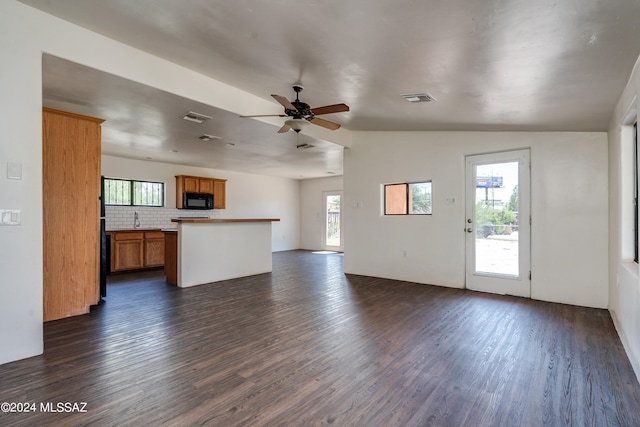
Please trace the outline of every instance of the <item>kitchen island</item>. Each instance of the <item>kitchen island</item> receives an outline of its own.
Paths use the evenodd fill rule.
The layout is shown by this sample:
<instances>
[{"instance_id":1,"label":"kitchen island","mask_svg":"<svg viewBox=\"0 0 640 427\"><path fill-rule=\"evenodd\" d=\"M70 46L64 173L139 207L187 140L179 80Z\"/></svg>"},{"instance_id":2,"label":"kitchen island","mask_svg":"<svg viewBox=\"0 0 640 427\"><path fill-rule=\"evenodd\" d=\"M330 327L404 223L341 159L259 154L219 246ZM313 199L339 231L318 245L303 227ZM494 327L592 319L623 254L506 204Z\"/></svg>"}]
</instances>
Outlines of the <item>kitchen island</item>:
<instances>
[{"instance_id":1,"label":"kitchen island","mask_svg":"<svg viewBox=\"0 0 640 427\"><path fill-rule=\"evenodd\" d=\"M247 219L221 219L181 218L170 220L178 225L176 230L165 230L165 273L168 282L181 287L187 287L241 277L264 273L272 271L272 260L271 223L280 220L275 218Z\"/></svg>"}]
</instances>

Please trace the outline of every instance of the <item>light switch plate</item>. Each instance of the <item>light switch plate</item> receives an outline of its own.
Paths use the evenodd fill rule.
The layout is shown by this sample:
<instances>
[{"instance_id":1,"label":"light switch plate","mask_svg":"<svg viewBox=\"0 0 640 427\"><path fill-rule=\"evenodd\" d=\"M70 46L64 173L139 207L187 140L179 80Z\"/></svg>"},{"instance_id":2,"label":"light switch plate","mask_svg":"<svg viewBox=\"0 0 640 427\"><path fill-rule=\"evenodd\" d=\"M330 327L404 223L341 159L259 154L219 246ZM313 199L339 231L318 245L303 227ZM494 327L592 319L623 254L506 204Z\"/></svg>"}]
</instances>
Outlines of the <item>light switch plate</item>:
<instances>
[{"instance_id":1,"label":"light switch plate","mask_svg":"<svg viewBox=\"0 0 640 427\"><path fill-rule=\"evenodd\" d=\"M457 204L457 198L454 196L449 196L445 198L445 204L448 205L453 205Z\"/></svg>"},{"instance_id":2,"label":"light switch plate","mask_svg":"<svg viewBox=\"0 0 640 427\"><path fill-rule=\"evenodd\" d=\"M21 210L9 210L5 209L5 210L0 209L0 226L13 226L21 224Z\"/></svg>"}]
</instances>

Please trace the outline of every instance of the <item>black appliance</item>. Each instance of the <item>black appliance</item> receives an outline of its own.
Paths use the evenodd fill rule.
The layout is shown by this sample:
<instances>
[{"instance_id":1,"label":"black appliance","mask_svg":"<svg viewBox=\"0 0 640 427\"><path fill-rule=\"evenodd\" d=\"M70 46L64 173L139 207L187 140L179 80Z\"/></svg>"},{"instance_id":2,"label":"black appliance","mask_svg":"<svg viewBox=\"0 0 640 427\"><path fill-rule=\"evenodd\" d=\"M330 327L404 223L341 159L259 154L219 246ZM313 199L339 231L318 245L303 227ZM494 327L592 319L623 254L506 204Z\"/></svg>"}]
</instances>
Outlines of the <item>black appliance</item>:
<instances>
[{"instance_id":1,"label":"black appliance","mask_svg":"<svg viewBox=\"0 0 640 427\"><path fill-rule=\"evenodd\" d=\"M183 195L183 209L190 209L209 210L213 209L213 194L197 193L192 193L185 192Z\"/></svg>"},{"instance_id":2,"label":"black appliance","mask_svg":"<svg viewBox=\"0 0 640 427\"><path fill-rule=\"evenodd\" d=\"M106 221L104 197L104 177L101 177L101 181L100 208L100 258L100 297L106 297L106 290L107 286L106 282L106 278L110 271L110 247L106 233Z\"/></svg>"}]
</instances>

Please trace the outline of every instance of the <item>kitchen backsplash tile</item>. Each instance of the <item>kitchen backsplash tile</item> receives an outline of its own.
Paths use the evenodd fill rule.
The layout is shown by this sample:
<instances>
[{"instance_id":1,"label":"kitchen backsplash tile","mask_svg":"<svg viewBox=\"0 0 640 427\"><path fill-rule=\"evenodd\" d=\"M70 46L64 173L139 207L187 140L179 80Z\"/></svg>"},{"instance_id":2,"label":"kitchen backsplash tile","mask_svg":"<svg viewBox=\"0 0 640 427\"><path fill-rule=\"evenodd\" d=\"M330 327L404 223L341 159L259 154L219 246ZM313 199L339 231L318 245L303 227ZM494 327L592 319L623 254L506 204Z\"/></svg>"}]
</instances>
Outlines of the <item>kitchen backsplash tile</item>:
<instances>
[{"instance_id":1,"label":"kitchen backsplash tile","mask_svg":"<svg viewBox=\"0 0 640 427\"><path fill-rule=\"evenodd\" d=\"M129 207L105 206L106 219L105 224L107 230L111 230L134 229L134 216L136 211L138 214L139 228L145 229L154 228L177 228L177 223L171 222L171 219L181 217L199 217L220 218L222 213L218 210L203 210L205 211L146 207Z\"/></svg>"}]
</instances>

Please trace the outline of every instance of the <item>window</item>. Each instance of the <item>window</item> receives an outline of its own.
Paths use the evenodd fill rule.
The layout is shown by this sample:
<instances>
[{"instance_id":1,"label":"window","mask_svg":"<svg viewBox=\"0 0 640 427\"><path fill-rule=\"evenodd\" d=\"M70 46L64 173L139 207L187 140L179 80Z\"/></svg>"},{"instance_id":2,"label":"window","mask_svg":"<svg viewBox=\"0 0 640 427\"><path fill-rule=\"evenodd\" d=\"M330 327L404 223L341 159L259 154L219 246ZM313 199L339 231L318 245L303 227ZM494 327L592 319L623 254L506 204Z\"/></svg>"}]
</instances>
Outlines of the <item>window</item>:
<instances>
[{"instance_id":1,"label":"window","mask_svg":"<svg viewBox=\"0 0 640 427\"><path fill-rule=\"evenodd\" d=\"M391 184L384 185L384 215L427 215L432 214L432 200L431 181L426 182Z\"/></svg>"},{"instance_id":2,"label":"window","mask_svg":"<svg viewBox=\"0 0 640 427\"><path fill-rule=\"evenodd\" d=\"M124 206L143 206L164 207L164 183L107 178L104 178L104 195L105 205Z\"/></svg>"}]
</instances>

